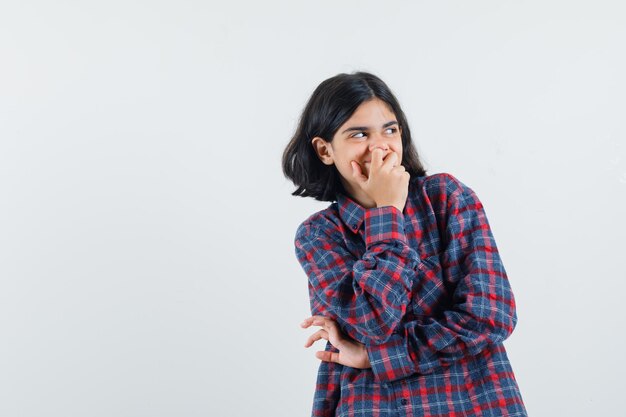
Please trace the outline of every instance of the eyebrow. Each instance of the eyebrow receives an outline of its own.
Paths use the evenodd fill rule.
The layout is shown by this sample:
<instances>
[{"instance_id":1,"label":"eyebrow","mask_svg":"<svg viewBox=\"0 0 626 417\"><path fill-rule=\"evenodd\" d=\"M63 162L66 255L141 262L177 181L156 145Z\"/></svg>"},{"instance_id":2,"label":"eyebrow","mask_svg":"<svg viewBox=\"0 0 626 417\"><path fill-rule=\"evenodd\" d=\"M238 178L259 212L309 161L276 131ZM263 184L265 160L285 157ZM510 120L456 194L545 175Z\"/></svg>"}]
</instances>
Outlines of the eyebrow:
<instances>
[{"instance_id":1,"label":"eyebrow","mask_svg":"<svg viewBox=\"0 0 626 417\"><path fill-rule=\"evenodd\" d=\"M346 133L352 131L366 131L370 129L369 127L363 126L354 126L356 127L352 127L348 128L341 133ZM398 121L390 121L382 125L382 129L389 127L393 125L398 125Z\"/></svg>"}]
</instances>

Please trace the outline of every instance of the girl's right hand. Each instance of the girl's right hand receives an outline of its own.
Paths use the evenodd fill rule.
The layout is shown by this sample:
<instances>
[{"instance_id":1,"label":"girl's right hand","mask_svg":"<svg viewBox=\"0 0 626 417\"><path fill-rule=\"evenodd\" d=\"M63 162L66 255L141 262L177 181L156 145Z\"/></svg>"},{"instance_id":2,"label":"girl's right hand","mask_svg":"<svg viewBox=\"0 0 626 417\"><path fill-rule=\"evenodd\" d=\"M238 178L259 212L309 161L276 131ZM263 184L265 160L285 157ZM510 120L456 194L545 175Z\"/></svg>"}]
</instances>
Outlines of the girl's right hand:
<instances>
[{"instance_id":1,"label":"girl's right hand","mask_svg":"<svg viewBox=\"0 0 626 417\"><path fill-rule=\"evenodd\" d=\"M365 345L352 339L341 331L337 322L329 318L322 316L312 316L301 322L301 327L306 328L312 325L323 327L310 336L304 346L308 348L316 341L323 338L331 343L340 352L325 351L327 350L316 352L316 357L321 360L329 362L335 362L343 365L360 369L366 369L371 367L367 350Z\"/></svg>"},{"instance_id":2,"label":"girl's right hand","mask_svg":"<svg viewBox=\"0 0 626 417\"><path fill-rule=\"evenodd\" d=\"M369 195L375 202L377 207L390 206L394 206L402 212L408 196L408 187L410 175L398 161L398 154L392 151L383 159L384 150L377 148L372 151L372 159L369 172L369 178L362 173L361 168L356 161L351 161L353 172L353 177L365 193Z\"/></svg>"}]
</instances>

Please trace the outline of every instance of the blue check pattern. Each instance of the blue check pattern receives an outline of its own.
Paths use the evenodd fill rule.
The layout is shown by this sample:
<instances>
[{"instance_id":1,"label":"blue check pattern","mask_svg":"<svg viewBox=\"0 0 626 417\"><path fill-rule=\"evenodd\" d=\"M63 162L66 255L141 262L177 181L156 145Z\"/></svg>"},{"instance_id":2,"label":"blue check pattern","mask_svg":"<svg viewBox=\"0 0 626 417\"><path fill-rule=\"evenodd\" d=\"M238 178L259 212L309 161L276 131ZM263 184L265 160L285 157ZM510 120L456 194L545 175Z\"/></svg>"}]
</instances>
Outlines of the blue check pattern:
<instances>
[{"instance_id":1,"label":"blue check pattern","mask_svg":"<svg viewBox=\"0 0 626 417\"><path fill-rule=\"evenodd\" d=\"M523 400L503 343L513 331L517 322L515 299L483 207L475 192L451 174L442 173L411 178L407 202L402 212L393 206L365 208L343 193L327 208L311 215L296 229L295 254L308 278L311 313L334 319L346 335L366 346L372 368L358 369L331 362L320 361L311 416L429 416L527 416ZM324 350L338 352L336 348L327 342Z\"/></svg>"}]
</instances>

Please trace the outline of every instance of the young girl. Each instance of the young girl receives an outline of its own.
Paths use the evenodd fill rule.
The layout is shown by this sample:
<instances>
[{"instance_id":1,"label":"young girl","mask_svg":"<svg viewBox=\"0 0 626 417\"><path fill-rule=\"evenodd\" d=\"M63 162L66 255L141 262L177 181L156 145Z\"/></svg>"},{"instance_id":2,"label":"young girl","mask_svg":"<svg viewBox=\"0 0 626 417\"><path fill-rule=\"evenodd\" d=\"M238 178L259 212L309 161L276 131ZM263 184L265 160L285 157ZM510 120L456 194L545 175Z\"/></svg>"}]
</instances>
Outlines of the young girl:
<instances>
[{"instance_id":1,"label":"young girl","mask_svg":"<svg viewBox=\"0 0 626 417\"><path fill-rule=\"evenodd\" d=\"M297 228L294 251L308 278L311 314L300 326L320 326L307 340L305 348L322 338L327 341L325 349L315 354L320 360L311 416L527 416L526 409L503 344L517 323L514 297L482 204L473 190L449 173L427 175L413 144L407 120L397 100L383 81L369 73L340 74L321 83L308 101L294 136L283 153L283 172L298 187L292 194L332 202L327 208L311 215Z\"/></svg>"}]
</instances>

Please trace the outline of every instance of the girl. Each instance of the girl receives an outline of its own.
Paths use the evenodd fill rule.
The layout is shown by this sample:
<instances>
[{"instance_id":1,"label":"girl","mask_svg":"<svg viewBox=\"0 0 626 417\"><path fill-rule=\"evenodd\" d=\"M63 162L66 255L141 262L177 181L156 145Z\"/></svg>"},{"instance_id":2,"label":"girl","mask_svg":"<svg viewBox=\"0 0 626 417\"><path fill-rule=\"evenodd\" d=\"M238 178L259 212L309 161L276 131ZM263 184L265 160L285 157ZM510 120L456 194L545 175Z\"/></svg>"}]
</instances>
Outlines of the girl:
<instances>
[{"instance_id":1,"label":"girl","mask_svg":"<svg viewBox=\"0 0 626 417\"><path fill-rule=\"evenodd\" d=\"M295 253L308 278L311 314L300 326L321 328L308 338L305 348L322 338L327 341L325 349L315 354L320 360L311 416L527 416L524 403L503 344L517 323L514 297L483 207L474 191L449 173L427 175L412 141L407 119L393 94L382 80L370 73L337 74L321 83L313 93L304 110L295 133L284 152L282 163L284 174L298 187L292 194L332 203L325 209L311 215L298 227L295 237Z\"/></svg>"}]
</instances>

